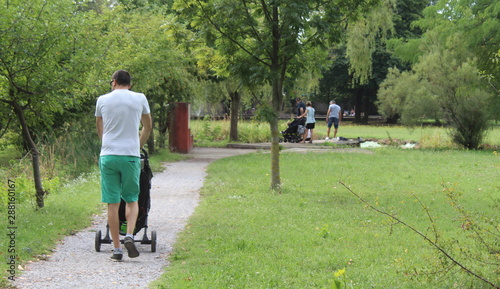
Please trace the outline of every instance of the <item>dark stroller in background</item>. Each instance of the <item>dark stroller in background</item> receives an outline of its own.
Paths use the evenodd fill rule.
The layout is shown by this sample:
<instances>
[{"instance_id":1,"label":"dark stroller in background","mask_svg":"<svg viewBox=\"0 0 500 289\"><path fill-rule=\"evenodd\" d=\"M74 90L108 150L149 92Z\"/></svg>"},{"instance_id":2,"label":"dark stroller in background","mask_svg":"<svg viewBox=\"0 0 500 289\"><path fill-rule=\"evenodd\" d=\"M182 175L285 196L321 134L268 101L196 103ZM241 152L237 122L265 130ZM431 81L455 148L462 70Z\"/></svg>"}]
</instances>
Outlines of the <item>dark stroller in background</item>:
<instances>
[{"instance_id":1,"label":"dark stroller in background","mask_svg":"<svg viewBox=\"0 0 500 289\"><path fill-rule=\"evenodd\" d=\"M290 122L287 129L281 132L283 137L282 141L286 142L295 143L302 141L302 137L305 131L305 126L306 118L302 118L298 119L298 118Z\"/></svg>"},{"instance_id":2,"label":"dark stroller in background","mask_svg":"<svg viewBox=\"0 0 500 289\"><path fill-rule=\"evenodd\" d=\"M148 239L147 235L148 221L148 215L150 207L150 198L151 180L153 176L149 163L148 155L146 150L142 149L141 158L140 190L138 204L139 210L135 228L134 231L134 236L144 227L144 233L142 239L135 239L135 242L139 242L142 244L151 244L151 251L156 253L156 231L151 231L151 239ZM113 243L109 234L109 223L106 227L106 236L101 240L101 230L96 231L95 242L95 251L100 252L101 243L109 244ZM126 232L125 201L121 200L119 211L120 231L120 235L125 236ZM123 244L123 240L119 241Z\"/></svg>"}]
</instances>

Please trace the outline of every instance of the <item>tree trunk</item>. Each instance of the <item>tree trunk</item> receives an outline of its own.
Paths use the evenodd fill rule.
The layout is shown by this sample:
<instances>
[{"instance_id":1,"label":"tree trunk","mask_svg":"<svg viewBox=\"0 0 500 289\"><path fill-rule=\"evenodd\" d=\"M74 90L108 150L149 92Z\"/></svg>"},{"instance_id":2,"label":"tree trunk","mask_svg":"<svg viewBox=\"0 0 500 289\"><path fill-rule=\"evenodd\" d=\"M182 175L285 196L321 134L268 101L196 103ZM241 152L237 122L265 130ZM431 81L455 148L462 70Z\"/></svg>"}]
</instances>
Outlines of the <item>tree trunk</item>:
<instances>
[{"instance_id":1,"label":"tree trunk","mask_svg":"<svg viewBox=\"0 0 500 289\"><path fill-rule=\"evenodd\" d=\"M280 71L279 56L280 32L278 7L277 5L272 8L272 13L273 25L272 29L273 39L271 57L272 90L272 104L274 115L270 121L271 139L271 189L279 191L281 186L280 173L280 160L279 137L279 130L278 126L280 109L282 101L282 97L281 84L280 84L282 72Z\"/></svg>"},{"instance_id":2,"label":"tree trunk","mask_svg":"<svg viewBox=\"0 0 500 289\"><path fill-rule=\"evenodd\" d=\"M29 148L32 156L32 162L34 182L36 193L36 203L38 208L44 208L44 197L47 192L43 188L41 176L40 172L39 157L39 152L31 136L26 120L24 116L23 108L14 99L11 103L18 118L21 124L23 137Z\"/></svg>"},{"instance_id":3,"label":"tree trunk","mask_svg":"<svg viewBox=\"0 0 500 289\"><path fill-rule=\"evenodd\" d=\"M154 118L154 112L153 114L154 105L151 105L150 108L150 113L152 117L152 120L153 128L148 139L147 143L148 149L148 153L150 154L154 154L155 152L155 141L154 130L156 123L155 119Z\"/></svg>"},{"instance_id":4,"label":"tree trunk","mask_svg":"<svg viewBox=\"0 0 500 289\"><path fill-rule=\"evenodd\" d=\"M166 106L164 102L161 102L160 106L158 109L159 113L158 114L158 123L157 121L159 134L158 137L158 144L159 148L164 149L166 146L167 133L169 125L170 106Z\"/></svg>"},{"instance_id":5,"label":"tree trunk","mask_svg":"<svg viewBox=\"0 0 500 289\"><path fill-rule=\"evenodd\" d=\"M233 141L238 141L238 121L239 111L241 96L238 92L239 91L230 92L231 105L230 108L230 140Z\"/></svg>"},{"instance_id":6,"label":"tree trunk","mask_svg":"<svg viewBox=\"0 0 500 289\"><path fill-rule=\"evenodd\" d=\"M361 120L361 124L366 125L368 124L369 116L369 110L367 102L369 101L365 98L367 98L365 95L367 94L362 94L364 95L362 99L362 109L364 113Z\"/></svg>"},{"instance_id":7,"label":"tree trunk","mask_svg":"<svg viewBox=\"0 0 500 289\"><path fill-rule=\"evenodd\" d=\"M355 89L357 90L354 90L355 96L355 116L353 121L354 122L352 123L359 124L362 122L361 120L362 104L362 97L361 92L359 89Z\"/></svg>"}]
</instances>

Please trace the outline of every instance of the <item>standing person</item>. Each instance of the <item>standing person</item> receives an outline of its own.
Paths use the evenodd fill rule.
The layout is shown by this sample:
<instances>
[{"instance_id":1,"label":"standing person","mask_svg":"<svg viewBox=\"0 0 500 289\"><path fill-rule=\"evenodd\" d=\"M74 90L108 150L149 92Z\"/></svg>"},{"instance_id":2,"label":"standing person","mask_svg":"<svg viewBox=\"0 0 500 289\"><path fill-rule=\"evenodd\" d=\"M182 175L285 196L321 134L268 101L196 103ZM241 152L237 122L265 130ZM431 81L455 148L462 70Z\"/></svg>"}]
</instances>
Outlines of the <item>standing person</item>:
<instances>
[{"instance_id":1,"label":"standing person","mask_svg":"<svg viewBox=\"0 0 500 289\"><path fill-rule=\"evenodd\" d=\"M306 109L306 105L303 103L299 97L297 97L296 100L297 118L298 117L304 114Z\"/></svg>"},{"instance_id":2,"label":"standing person","mask_svg":"<svg viewBox=\"0 0 500 289\"><path fill-rule=\"evenodd\" d=\"M332 139L337 140L336 136L338 131L339 124L341 120L342 115L341 112L341 108L340 106L336 104L335 100L331 100L330 103L327 113L327 118L326 120L328 128L327 131L327 138L326 136L325 140L329 140L330 138L330 132L332 124L333 124L334 128L334 135Z\"/></svg>"},{"instance_id":3,"label":"standing person","mask_svg":"<svg viewBox=\"0 0 500 289\"><path fill-rule=\"evenodd\" d=\"M315 127L315 110L312 106L312 104L309 100L306 104L306 109L305 113L298 117L299 119L303 117L306 117L306 130L303 135L303 140L299 143L304 143L307 136L310 131L310 139L309 143L312 143L313 135L313 131Z\"/></svg>"},{"instance_id":4,"label":"standing person","mask_svg":"<svg viewBox=\"0 0 500 289\"><path fill-rule=\"evenodd\" d=\"M130 258L138 257L139 253L134 242L134 232L138 214L138 206L140 167L140 150L146 142L152 129L152 121L148 102L144 94L131 91L131 76L126 70L119 70L112 74L111 87L113 91L98 98L95 111L97 131L102 143L99 162L101 177L102 203L108 203L108 223L114 247L111 259L115 261L121 261L123 256L119 235L119 207L122 198L126 203L125 212L127 223L127 231L123 242ZM139 136L139 129L141 122L143 126Z\"/></svg>"}]
</instances>

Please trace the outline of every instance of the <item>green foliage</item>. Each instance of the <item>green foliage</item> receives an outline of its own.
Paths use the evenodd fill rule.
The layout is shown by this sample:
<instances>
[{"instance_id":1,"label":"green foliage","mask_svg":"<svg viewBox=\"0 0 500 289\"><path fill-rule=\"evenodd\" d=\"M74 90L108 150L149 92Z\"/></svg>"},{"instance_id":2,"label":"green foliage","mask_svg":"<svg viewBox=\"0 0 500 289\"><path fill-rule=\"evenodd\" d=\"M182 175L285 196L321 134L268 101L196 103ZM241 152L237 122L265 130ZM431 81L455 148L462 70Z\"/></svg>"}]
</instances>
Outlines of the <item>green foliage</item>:
<instances>
[{"instance_id":1,"label":"green foliage","mask_svg":"<svg viewBox=\"0 0 500 289\"><path fill-rule=\"evenodd\" d=\"M265 103L262 103L258 108L256 112L255 118L256 120L265 122L270 123L275 119L279 116L278 115L277 113L273 108L273 107Z\"/></svg>"},{"instance_id":2,"label":"green foliage","mask_svg":"<svg viewBox=\"0 0 500 289\"><path fill-rule=\"evenodd\" d=\"M397 1L380 1L376 6L371 8L368 12L353 23L349 23L347 31L347 45L346 54L349 60L349 71L353 78L353 83L358 82L362 84L367 83L372 74L372 56L376 49L376 40L381 39L385 40L387 32L393 29L393 11Z\"/></svg>"},{"instance_id":3,"label":"green foliage","mask_svg":"<svg viewBox=\"0 0 500 289\"><path fill-rule=\"evenodd\" d=\"M209 116L205 116L202 124L202 128L195 133L193 130L193 135L196 136L195 141L202 144L205 142L215 142L220 141L227 138L229 132L222 133L222 129L221 122L217 122L212 120Z\"/></svg>"},{"instance_id":4,"label":"green foliage","mask_svg":"<svg viewBox=\"0 0 500 289\"><path fill-rule=\"evenodd\" d=\"M345 268L337 270L334 274L334 280L331 287L333 289L352 288L354 288L354 285L352 280L350 281L346 280L348 279L346 275L346 268Z\"/></svg>"},{"instance_id":5,"label":"green foliage","mask_svg":"<svg viewBox=\"0 0 500 289\"><path fill-rule=\"evenodd\" d=\"M476 149L481 145L486 133L490 127L491 111L490 105L492 98L473 63L468 61L462 63L457 60L451 51L446 50L437 52L427 53L414 68L413 72L400 72L396 69L392 69L388 77L381 86L378 103L382 113L386 116L402 115L402 120L408 124L414 124L427 118L431 118L439 121L443 117L452 128L452 137L455 142L465 148Z\"/></svg>"}]
</instances>

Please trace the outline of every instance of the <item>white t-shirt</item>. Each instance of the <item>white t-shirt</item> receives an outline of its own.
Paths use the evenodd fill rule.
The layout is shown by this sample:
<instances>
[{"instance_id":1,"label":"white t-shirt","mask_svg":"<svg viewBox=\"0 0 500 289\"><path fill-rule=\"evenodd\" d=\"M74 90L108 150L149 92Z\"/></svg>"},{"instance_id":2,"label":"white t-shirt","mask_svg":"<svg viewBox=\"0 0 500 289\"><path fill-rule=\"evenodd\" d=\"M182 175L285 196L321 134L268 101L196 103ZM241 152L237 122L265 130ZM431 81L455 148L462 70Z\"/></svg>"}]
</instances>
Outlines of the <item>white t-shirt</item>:
<instances>
[{"instance_id":1,"label":"white t-shirt","mask_svg":"<svg viewBox=\"0 0 500 289\"><path fill-rule=\"evenodd\" d=\"M342 108L338 105L334 103L329 106L330 113L329 117L334 117L339 118L339 113L341 109Z\"/></svg>"},{"instance_id":2,"label":"white t-shirt","mask_svg":"<svg viewBox=\"0 0 500 289\"><path fill-rule=\"evenodd\" d=\"M149 114L150 110L148 102L144 94L124 89L117 89L107 94L100 96L97 101L96 106L95 116L103 118L103 131L101 152L100 155L116 155L135 156L140 157L140 150L139 129L141 118L143 114Z\"/></svg>"}]
</instances>

